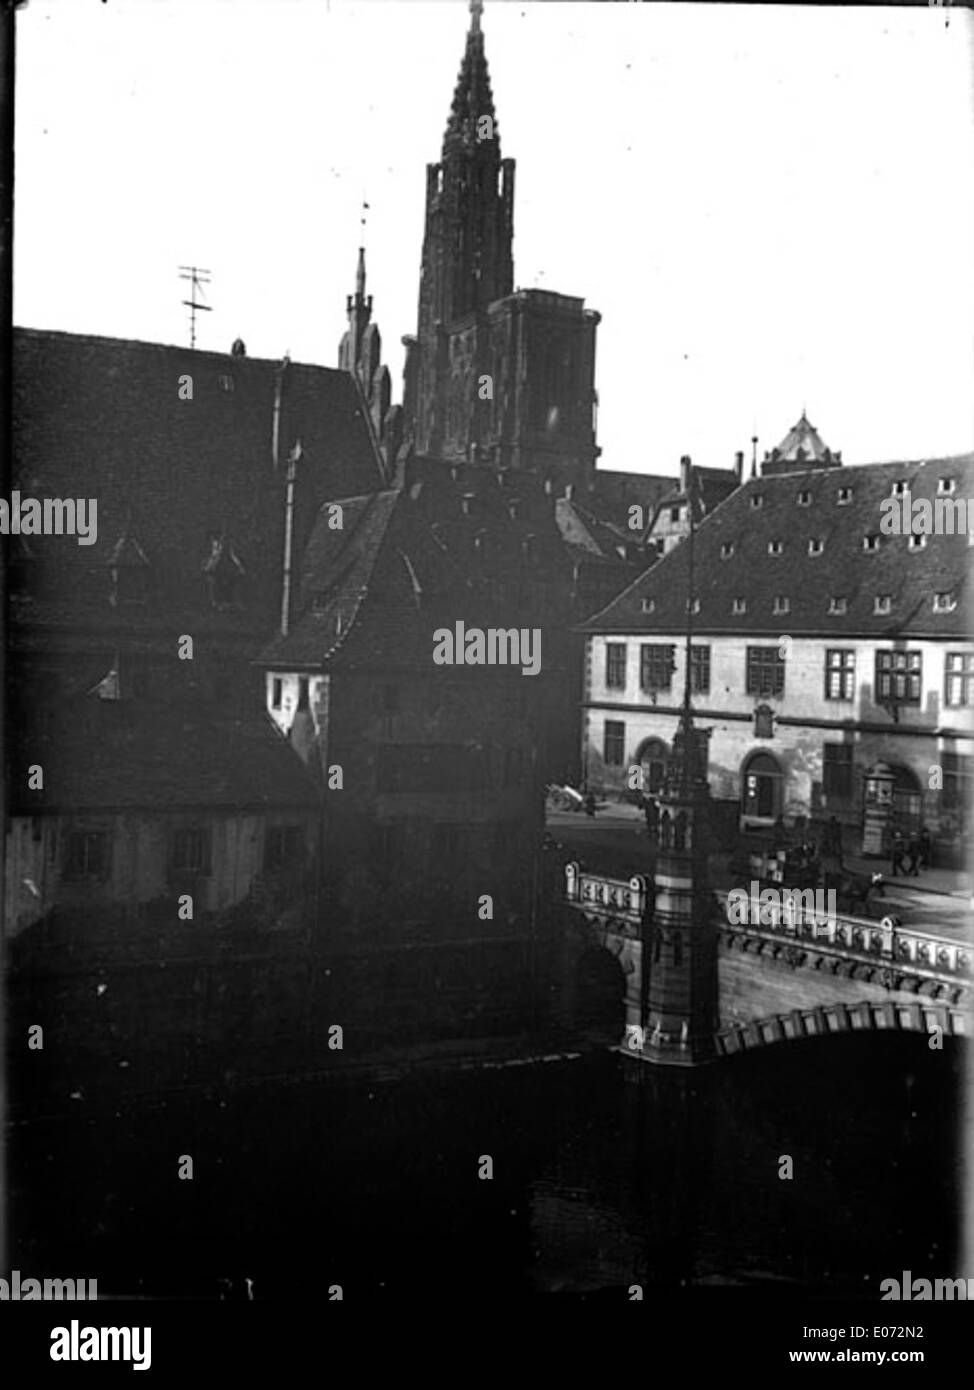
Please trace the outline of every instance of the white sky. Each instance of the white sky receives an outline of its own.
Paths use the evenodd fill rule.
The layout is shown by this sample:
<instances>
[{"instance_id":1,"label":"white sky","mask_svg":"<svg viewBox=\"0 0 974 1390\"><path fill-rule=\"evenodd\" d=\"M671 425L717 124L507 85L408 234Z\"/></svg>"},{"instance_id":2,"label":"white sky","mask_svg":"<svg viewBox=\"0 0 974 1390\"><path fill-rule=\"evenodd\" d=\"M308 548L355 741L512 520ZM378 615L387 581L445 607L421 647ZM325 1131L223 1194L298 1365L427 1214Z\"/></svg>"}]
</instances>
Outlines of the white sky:
<instances>
[{"instance_id":1,"label":"white sky","mask_svg":"<svg viewBox=\"0 0 974 1390\"><path fill-rule=\"evenodd\" d=\"M778 442L805 407L826 442L851 463L962 452L974 448L974 23L968 12L931 9L487 1L483 22L503 153L516 159L515 282L581 296L604 317L598 331L599 438L605 466L674 474L682 452L706 465L729 465L757 428L760 452ZM367 196L369 288L399 400L403 333L415 331L426 163L437 160L469 19L464 0L364 0L34 0L18 14L15 217L15 323L163 342L189 342L179 263L210 268L212 314L199 316L199 347L224 350L240 334L252 355L334 364L353 284L361 199Z\"/></svg>"}]
</instances>

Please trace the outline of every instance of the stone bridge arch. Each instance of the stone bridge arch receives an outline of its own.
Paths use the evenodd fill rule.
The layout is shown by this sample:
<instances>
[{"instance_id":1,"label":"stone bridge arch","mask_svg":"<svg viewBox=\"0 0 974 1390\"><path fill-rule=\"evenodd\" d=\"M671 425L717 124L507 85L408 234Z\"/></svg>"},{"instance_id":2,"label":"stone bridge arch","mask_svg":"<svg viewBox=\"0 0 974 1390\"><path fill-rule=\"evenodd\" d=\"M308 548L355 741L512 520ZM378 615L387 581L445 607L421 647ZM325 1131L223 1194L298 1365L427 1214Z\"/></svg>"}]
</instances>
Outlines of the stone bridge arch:
<instances>
[{"instance_id":1,"label":"stone bridge arch","mask_svg":"<svg viewBox=\"0 0 974 1390\"><path fill-rule=\"evenodd\" d=\"M931 1033L935 1027L941 1029L943 1037L969 1037L971 1032L970 1015L962 1008L918 1002L866 999L852 1004L832 1003L807 1009L797 1009L723 1027L715 1038L718 1057L779 1043L817 1037L822 1038L842 1033L891 1031Z\"/></svg>"}]
</instances>

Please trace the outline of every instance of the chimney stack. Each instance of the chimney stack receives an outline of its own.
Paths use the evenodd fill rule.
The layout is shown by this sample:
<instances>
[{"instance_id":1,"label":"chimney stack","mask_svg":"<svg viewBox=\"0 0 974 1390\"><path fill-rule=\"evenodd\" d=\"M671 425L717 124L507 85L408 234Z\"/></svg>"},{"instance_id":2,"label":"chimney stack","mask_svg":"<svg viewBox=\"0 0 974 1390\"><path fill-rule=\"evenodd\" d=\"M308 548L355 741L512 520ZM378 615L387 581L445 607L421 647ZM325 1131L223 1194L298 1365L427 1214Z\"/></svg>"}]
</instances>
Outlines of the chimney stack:
<instances>
[{"instance_id":1,"label":"chimney stack","mask_svg":"<svg viewBox=\"0 0 974 1390\"><path fill-rule=\"evenodd\" d=\"M680 460L680 490L684 495L688 495L690 490L691 470L691 459L689 455L683 455Z\"/></svg>"},{"instance_id":2,"label":"chimney stack","mask_svg":"<svg viewBox=\"0 0 974 1390\"><path fill-rule=\"evenodd\" d=\"M743 479L744 455L744 451L737 451L735 455L735 471L738 485L741 485Z\"/></svg>"}]
</instances>

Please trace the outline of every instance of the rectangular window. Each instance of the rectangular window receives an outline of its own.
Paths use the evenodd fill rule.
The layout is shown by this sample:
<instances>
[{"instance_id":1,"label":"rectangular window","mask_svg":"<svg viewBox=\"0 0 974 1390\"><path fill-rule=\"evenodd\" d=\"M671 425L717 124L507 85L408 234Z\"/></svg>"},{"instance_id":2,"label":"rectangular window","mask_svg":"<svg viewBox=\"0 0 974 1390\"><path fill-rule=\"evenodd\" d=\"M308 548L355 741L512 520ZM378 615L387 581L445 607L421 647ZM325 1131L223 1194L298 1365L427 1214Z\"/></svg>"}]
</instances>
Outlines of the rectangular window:
<instances>
[{"instance_id":1,"label":"rectangular window","mask_svg":"<svg viewBox=\"0 0 974 1390\"><path fill-rule=\"evenodd\" d=\"M271 703L273 709L281 709L283 685L282 678L272 678L272 694Z\"/></svg>"},{"instance_id":2,"label":"rectangular window","mask_svg":"<svg viewBox=\"0 0 974 1390\"><path fill-rule=\"evenodd\" d=\"M272 826L267 828L265 836L264 857L264 868L267 873L298 865L303 857L304 847L304 833L301 826Z\"/></svg>"},{"instance_id":3,"label":"rectangular window","mask_svg":"<svg viewBox=\"0 0 974 1390\"><path fill-rule=\"evenodd\" d=\"M624 762L625 736L625 724L621 721L606 720L604 727L604 761L607 766L622 766Z\"/></svg>"},{"instance_id":4,"label":"rectangular window","mask_svg":"<svg viewBox=\"0 0 974 1390\"><path fill-rule=\"evenodd\" d=\"M746 694L760 696L775 696L783 693L785 681L785 660L779 653L779 648L775 646L766 647L748 647L746 657Z\"/></svg>"},{"instance_id":5,"label":"rectangular window","mask_svg":"<svg viewBox=\"0 0 974 1390\"><path fill-rule=\"evenodd\" d=\"M954 652L946 654L945 677L945 704L952 708L964 708L974 706L974 653L961 653Z\"/></svg>"},{"instance_id":6,"label":"rectangular window","mask_svg":"<svg viewBox=\"0 0 974 1390\"><path fill-rule=\"evenodd\" d=\"M201 874L207 872L209 867L209 833L201 828L181 828L173 832L171 844L171 868L177 872Z\"/></svg>"},{"instance_id":7,"label":"rectangular window","mask_svg":"<svg viewBox=\"0 0 974 1390\"><path fill-rule=\"evenodd\" d=\"M612 688L624 688L626 683L626 643L606 643L606 686Z\"/></svg>"},{"instance_id":8,"label":"rectangular window","mask_svg":"<svg viewBox=\"0 0 974 1390\"><path fill-rule=\"evenodd\" d=\"M825 680L825 699L830 700L853 700L855 691L855 674L856 654L854 650L844 649L829 649L826 653Z\"/></svg>"},{"instance_id":9,"label":"rectangular window","mask_svg":"<svg viewBox=\"0 0 974 1390\"><path fill-rule=\"evenodd\" d=\"M709 693L710 687L711 649L709 645L692 645L691 650L691 691L695 693Z\"/></svg>"},{"instance_id":10,"label":"rectangular window","mask_svg":"<svg viewBox=\"0 0 974 1390\"><path fill-rule=\"evenodd\" d=\"M876 703L919 704L921 700L922 678L922 653L918 651L877 651L875 663Z\"/></svg>"},{"instance_id":11,"label":"rectangular window","mask_svg":"<svg viewBox=\"0 0 974 1390\"><path fill-rule=\"evenodd\" d=\"M670 520L672 524L679 523L681 516L681 512L679 507L671 507L670 512Z\"/></svg>"},{"instance_id":12,"label":"rectangular window","mask_svg":"<svg viewBox=\"0 0 974 1390\"><path fill-rule=\"evenodd\" d=\"M309 678L305 677L299 677L299 685L297 711L307 711L309 707Z\"/></svg>"},{"instance_id":13,"label":"rectangular window","mask_svg":"<svg viewBox=\"0 0 974 1390\"><path fill-rule=\"evenodd\" d=\"M824 743L823 748L823 793L829 800L849 800L853 793L853 750L850 744Z\"/></svg>"},{"instance_id":14,"label":"rectangular window","mask_svg":"<svg viewBox=\"0 0 974 1390\"><path fill-rule=\"evenodd\" d=\"M68 838L68 852L67 872L70 877L104 879L108 872L108 836L102 831L83 831L70 834Z\"/></svg>"},{"instance_id":15,"label":"rectangular window","mask_svg":"<svg viewBox=\"0 0 974 1390\"><path fill-rule=\"evenodd\" d=\"M671 690L672 679L675 662L675 647L670 644L642 644L640 650L640 686L643 691Z\"/></svg>"}]
</instances>

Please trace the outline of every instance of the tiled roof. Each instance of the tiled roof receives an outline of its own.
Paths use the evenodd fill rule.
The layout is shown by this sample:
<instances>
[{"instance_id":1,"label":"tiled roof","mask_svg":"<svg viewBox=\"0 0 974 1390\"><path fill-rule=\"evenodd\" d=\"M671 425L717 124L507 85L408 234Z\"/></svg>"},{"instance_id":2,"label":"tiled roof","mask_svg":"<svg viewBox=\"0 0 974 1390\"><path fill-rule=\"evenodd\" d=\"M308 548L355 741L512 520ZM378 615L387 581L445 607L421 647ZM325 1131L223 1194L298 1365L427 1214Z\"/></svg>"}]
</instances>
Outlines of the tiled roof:
<instances>
[{"instance_id":1,"label":"tiled roof","mask_svg":"<svg viewBox=\"0 0 974 1390\"><path fill-rule=\"evenodd\" d=\"M555 521L555 499L545 494L540 478L531 474L499 476L490 469L413 460L400 489L344 502L344 530L328 530L328 507L322 508L302 572L301 598L290 633L274 639L259 656L260 665L279 668L317 666L340 659L349 662L428 663L428 643L437 612L474 623L484 614L488 624L521 625L510 597L497 599L492 585L506 584L509 596L519 585L536 592L542 584L565 596L566 608L571 586L570 556Z\"/></svg>"},{"instance_id":2,"label":"tiled roof","mask_svg":"<svg viewBox=\"0 0 974 1390\"><path fill-rule=\"evenodd\" d=\"M242 809L316 806L319 795L303 763L264 715L252 720L223 719L202 713L197 705L175 706L163 701L121 701L93 696L51 707L11 755L11 785L14 814L83 810L95 812L121 809L167 811L183 808ZM44 790L28 790L27 768L40 763L44 776Z\"/></svg>"},{"instance_id":3,"label":"tiled roof","mask_svg":"<svg viewBox=\"0 0 974 1390\"><path fill-rule=\"evenodd\" d=\"M280 418L280 460L276 476L272 466L271 441L278 362L166 345L15 328L13 362L13 485L26 497L83 497L97 499L97 544L80 546L72 536L31 537L33 603L22 619L34 625L77 622L111 629L129 620L108 603L110 560L130 563L141 554L147 562L148 603L139 617L143 628L177 612L204 617L211 607L204 568L213 551L213 537L221 536L241 566L241 610L219 616L219 622L265 634L280 605L286 458L296 438L303 444L295 493L295 555L300 555L322 500L373 490L383 482L354 381L347 373L293 362L285 369ZM192 400L180 399L180 381L192 378Z\"/></svg>"},{"instance_id":4,"label":"tiled roof","mask_svg":"<svg viewBox=\"0 0 974 1390\"><path fill-rule=\"evenodd\" d=\"M700 607L693 617L694 631L710 633L810 634L967 637L972 627L968 577L973 552L964 536L932 534L917 548L906 535L882 535L880 504L900 481L908 486L912 499L936 497L941 476L955 479L954 498L974 498L974 454L920 462L889 463L772 474L744 483L703 520L694 537L695 594ZM587 632L672 633L684 630L690 548L684 541L582 627ZM951 594L957 601L952 611L934 611L934 594ZM882 594L890 597L889 613L876 613L874 600ZM845 612L829 614L831 599L845 599ZM774 611L774 598L788 599L787 612ZM745 613L734 612L734 599L745 601ZM874 549L865 550L865 536L877 537ZM813 554L810 542L823 543ZM840 488L849 500L839 501Z\"/></svg>"},{"instance_id":5,"label":"tiled roof","mask_svg":"<svg viewBox=\"0 0 974 1390\"><path fill-rule=\"evenodd\" d=\"M778 458L784 461L801 461L810 464L826 460L831 454L815 427L808 420L804 409L800 418L777 447L776 451Z\"/></svg>"}]
</instances>

